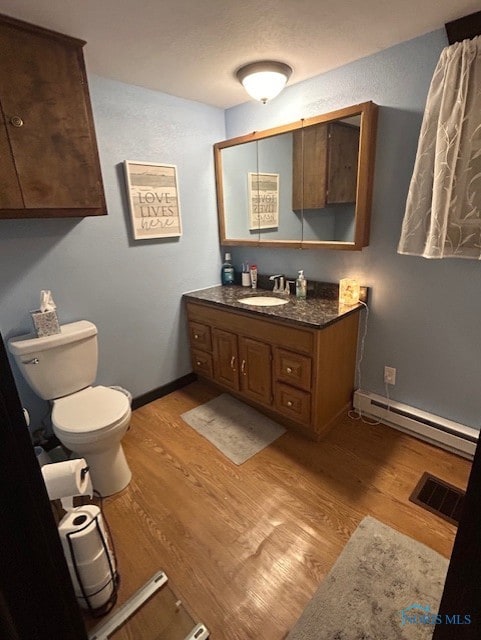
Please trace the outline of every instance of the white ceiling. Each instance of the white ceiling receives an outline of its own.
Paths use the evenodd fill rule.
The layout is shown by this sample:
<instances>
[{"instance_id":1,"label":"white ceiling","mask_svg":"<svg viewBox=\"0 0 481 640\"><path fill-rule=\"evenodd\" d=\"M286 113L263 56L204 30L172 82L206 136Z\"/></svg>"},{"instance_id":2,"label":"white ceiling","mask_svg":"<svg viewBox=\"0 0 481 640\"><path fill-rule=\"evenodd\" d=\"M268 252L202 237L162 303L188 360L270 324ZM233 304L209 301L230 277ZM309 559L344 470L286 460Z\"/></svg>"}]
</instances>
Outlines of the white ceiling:
<instances>
[{"instance_id":1,"label":"white ceiling","mask_svg":"<svg viewBox=\"0 0 481 640\"><path fill-rule=\"evenodd\" d=\"M235 77L236 69L246 63L264 59L273 59L288 63L293 69L292 84L442 27L445 23L480 10L478 0L305 0L0 0L0 12L86 40L85 56L88 72L224 108L244 102L248 99Z\"/></svg>"}]
</instances>

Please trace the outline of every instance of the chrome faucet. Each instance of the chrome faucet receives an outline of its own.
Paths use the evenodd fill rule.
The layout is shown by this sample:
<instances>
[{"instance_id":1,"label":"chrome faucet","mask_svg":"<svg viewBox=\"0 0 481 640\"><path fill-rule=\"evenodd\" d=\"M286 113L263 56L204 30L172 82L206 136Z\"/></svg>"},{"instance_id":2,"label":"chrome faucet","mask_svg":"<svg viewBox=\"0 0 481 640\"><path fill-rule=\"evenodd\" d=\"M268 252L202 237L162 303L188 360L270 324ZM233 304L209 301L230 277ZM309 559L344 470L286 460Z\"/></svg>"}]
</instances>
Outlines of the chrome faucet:
<instances>
[{"instance_id":1,"label":"chrome faucet","mask_svg":"<svg viewBox=\"0 0 481 640\"><path fill-rule=\"evenodd\" d=\"M270 275L269 279L274 281L274 283L273 292L284 291L284 276L280 274L275 274L277 275Z\"/></svg>"}]
</instances>

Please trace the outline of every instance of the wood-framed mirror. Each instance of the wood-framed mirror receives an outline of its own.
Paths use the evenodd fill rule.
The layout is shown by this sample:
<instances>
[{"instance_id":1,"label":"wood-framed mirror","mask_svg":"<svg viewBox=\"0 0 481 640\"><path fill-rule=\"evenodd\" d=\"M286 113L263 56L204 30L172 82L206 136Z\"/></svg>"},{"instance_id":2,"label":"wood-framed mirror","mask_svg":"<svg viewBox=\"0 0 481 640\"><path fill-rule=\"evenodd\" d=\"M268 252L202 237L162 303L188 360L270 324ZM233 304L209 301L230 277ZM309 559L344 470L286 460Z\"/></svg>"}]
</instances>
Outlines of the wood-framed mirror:
<instances>
[{"instance_id":1,"label":"wood-framed mirror","mask_svg":"<svg viewBox=\"0 0 481 640\"><path fill-rule=\"evenodd\" d=\"M219 231L221 244L226 246L243 245L288 248L319 248L349 250L360 250L369 244L369 234L378 107L372 102L366 102L285 125L220 142L214 145Z\"/></svg>"}]
</instances>

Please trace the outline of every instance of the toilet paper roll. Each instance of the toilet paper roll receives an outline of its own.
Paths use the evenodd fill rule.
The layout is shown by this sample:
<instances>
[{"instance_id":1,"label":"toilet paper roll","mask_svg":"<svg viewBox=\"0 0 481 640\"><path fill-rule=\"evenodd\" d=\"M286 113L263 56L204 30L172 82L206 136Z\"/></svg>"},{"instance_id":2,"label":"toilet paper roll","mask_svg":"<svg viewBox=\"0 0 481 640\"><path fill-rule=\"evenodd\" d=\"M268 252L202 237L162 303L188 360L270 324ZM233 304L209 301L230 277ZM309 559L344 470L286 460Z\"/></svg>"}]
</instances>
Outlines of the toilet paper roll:
<instances>
[{"instance_id":1,"label":"toilet paper roll","mask_svg":"<svg viewBox=\"0 0 481 640\"><path fill-rule=\"evenodd\" d=\"M107 604L114 591L115 585L113 579L108 579L107 583L103 581L101 583L92 586L88 591L84 589L87 597L85 598L81 590L74 592L82 609L89 610L89 604L92 609L98 609Z\"/></svg>"},{"instance_id":2,"label":"toilet paper roll","mask_svg":"<svg viewBox=\"0 0 481 640\"><path fill-rule=\"evenodd\" d=\"M98 556L104 552L104 546L101 538L106 542L112 565L115 571L114 557L111 548L110 540L106 530L100 510L96 505L86 505L84 506L75 508L64 517L59 524L58 529L65 555L69 562L73 564L72 553L74 553L76 564L85 564L94 561Z\"/></svg>"},{"instance_id":3,"label":"toilet paper roll","mask_svg":"<svg viewBox=\"0 0 481 640\"><path fill-rule=\"evenodd\" d=\"M83 458L44 465L41 469L44 480L50 500L81 495L89 495L91 498L93 494L93 489L87 462Z\"/></svg>"},{"instance_id":4,"label":"toilet paper roll","mask_svg":"<svg viewBox=\"0 0 481 640\"><path fill-rule=\"evenodd\" d=\"M107 556L103 551L90 562L84 563L77 563L75 572L74 565L67 561L67 563L76 592L81 590L77 578L77 572L85 592L89 594L94 592L94 588L98 585L102 586L108 582L112 577L110 567Z\"/></svg>"}]
</instances>

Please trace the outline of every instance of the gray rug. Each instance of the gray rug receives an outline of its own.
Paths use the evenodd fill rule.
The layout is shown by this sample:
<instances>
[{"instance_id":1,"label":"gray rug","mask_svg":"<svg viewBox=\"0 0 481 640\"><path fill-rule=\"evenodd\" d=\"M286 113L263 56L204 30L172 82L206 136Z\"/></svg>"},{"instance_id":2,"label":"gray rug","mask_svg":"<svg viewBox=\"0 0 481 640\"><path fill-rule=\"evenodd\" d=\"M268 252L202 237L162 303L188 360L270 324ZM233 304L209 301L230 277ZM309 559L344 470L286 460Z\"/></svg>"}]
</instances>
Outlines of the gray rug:
<instances>
[{"instance_id":1,"label":"gray rug","mask_svg":"<svg viewBox=\"0 0 481 640\"><path fill-rule=\"evenodd\" d=\"M398 532L370 517L366 517L360 524L350 539L333 567L285 640L429 640L435 627L430 623L436 616L443 588L448 565L448 561L433 550Z\"/></svg>"},{"instance_id":2,"label":"gray rug","mask_svg":"<svg viewBox=\"0 0 481 640\"><path fill-rule=\"evenodd\" d=\"M183 420L208 440L233 462L239 465L269 445L287 430L283 427L249 406L227 394L223 394L206 403L181 415Z\"/></svg>"}]
</instances>

